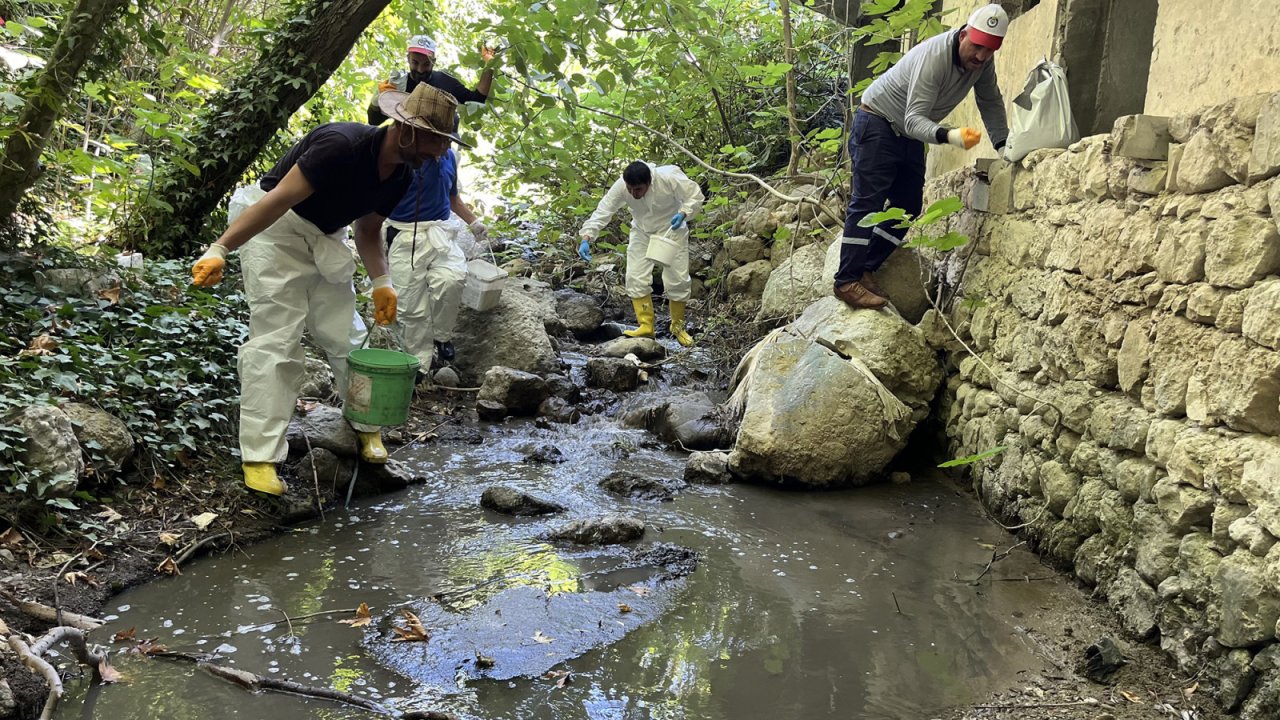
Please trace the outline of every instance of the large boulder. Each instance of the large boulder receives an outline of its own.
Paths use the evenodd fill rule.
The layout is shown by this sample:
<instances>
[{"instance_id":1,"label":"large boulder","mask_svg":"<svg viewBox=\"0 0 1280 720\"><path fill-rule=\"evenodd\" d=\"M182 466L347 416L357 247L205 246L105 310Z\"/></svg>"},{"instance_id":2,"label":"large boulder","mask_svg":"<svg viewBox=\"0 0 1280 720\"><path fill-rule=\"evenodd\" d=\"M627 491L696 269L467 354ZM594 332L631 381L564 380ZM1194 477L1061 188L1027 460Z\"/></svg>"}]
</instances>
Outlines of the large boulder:
<instances>
[{"instance_id":1,"label":"large boulder","mask_svg":"<svg viewBox=\"0 0 1280 720\"><path fill-rule=\"evenodd\" d=\"M607 389L616 392L624 392L636 389L639 383L639 367L630 361L618 358L606 357L589 359L586 366L587 374L586 383L588 387Z\"/></svg>"},{"instance_id":2,"label":"large boulder","mask_svg":"<svg viewBox=\"0 0 1280 720\"><path fill-rule=\"evenodd\" d=\"M697 450L710 450L726 447L732 440L732 436L716 403L704 392L688 390L676 390L667 392L645 393L629 403L619 414L619 421L623 426L647 429L666 441L677 445L688 451Z\"/></svg>"},{"instance_id":3,"label":"large boulder","mask_svg":"<svg viewBox=\"0 0 1280 720\"><path fill-rule=\"evenodd\" d=\"M729 292L735 296L754 298L761 297L773 267L767 260L758 260L746 264L731 271L726 278L726 284Z\"/></svg>"},{"instance_id":4,"label":"large boulder","mask_svg":"<svg viewBox=\"0 0 1280 720\"><path fill-rule=\"evenodd\" d=\"M26 447L21 456L21 461L29 468L38 472L43 482L49 484L45 494L55 496L66 496L75 492L80 476L84 469L84 463L71 418L60 408L42 405L33 405L17 410L15 423L27 438Z\"/></svg>"},{"instance_id":5,"label":"large boulder","mask_svg":"<svg viewBox=\"0 0 1280 720\"><path fill-rule=\"evenodd\" d=\"M73 423L76 437L81 445L88 447L95 447L108 466L99 470L120 471L133 455L135 447L134 440L125 423L113 415L94 406L81 403L66 403L60 406Z\"/></svg>"},{"instance_id":6,"label":"large boulder","mask_svg":"<svg viewBox=\"0 0 1280 720\"><path fill-rule=\"evenodd\" d=\"M926 293L925 282L931 282L926 274L922 277L921 268L922 264L916 251L907 247L894 251L875 274L878 283L886 293L894 309L911 323L919 323L930 306ZM827 247L824 265L815 290L818 297L830 296L834 277L839 267L841 242L838 238Z\"/></svg>"},{"instance_id":7,"label":"large boulder","mask_svg":"<svg viewBox=\"0 0 1280 720\"><path fill-rule=\"evenodd\" d=\"M629 354L633 354L642 361L651 361L664 359L667 355L667 350L656 339L645 337L632 337L622 336L609 341L599 346L597 352L601 355L609 357L624 358Z\"/></svg>"},{"instance_id":8,"label":"large boulder","mask_svg":"<svg viewBox=\"0 0 1280 720\"><path fill-rule=\"evenodd\" d=\"M359 454L359 440L351 425L344 417L341 409L323 405L319 405L304 414L297 414L291 419L287 433L287 440L290 450L297 453L305 453L321 447L341 457L351 457Z\"/></svg>"},{"instance_id":9,"label":"large boulder","mask_svg":"<svg viewBox=\"0 0 1280 720\"><path fill-rule=\"evenodd\" d=\"M729 464L735 475L766 482L815 487L864 484L876 478L903 446L915 424L927 415L929 404L942 379L941 368L920 331L893 313L851 309L833 297L819 300L794 322L759 343L744 362L750 369L739 378L746 407Z\"/></svg>"},{"instance_id":10,"label":"large boulder","mask_svg":"<svg viewBox=\"0 0 1280 720\"><path fill-rule=\"evenodd\" d=\"M510 414L521 415L535 415L539 406L548 395L545 383L542 378L534 374L507 367L492 367L485 373L481 387L477 397L477 401L488 401L501 404Z\"/></svg>"},{"instance_id":11,"label":"large boulder","mask_svg":"<svg viewBox=\"0 0 1280 720\"><path fill-rule=\"evenodd\" d=\"M599 328L605 317L599 301L588 295L569 289L562 289L554 294L557 315L565 328L579 338L584 338Z\"/></svg>"},{"instance_id":12,"label":"large boulder","mask_svg":"<svg viewBox=\"0 0 1280 720\"><path fill-rule=\"evenodd\" d=\"M545 329L549 309L554 316L554 305L549 294L540 288L509 284L503 290L498 306L488 311L478 312L465 307L461 310L453 340L456 350L456 358L453 363L465 382L471 383L482 377L490 367L501 366L531 373L543 374L555 370L558 364L551 340Z\"/></svg>"},{"instance_id":13,"label":"large boulder","mask_svg":"<svg viewBox=\"0 0 1280 720\"><path fill-rule=\"evenodd\" d=\"M819 242L798 249L774 271L769 276L764 289L757 321L773 318L786 318L801 312L811 303L830 293L832 284L828 278L823 282L826 247Z\"/></svg>"}]
</instances>

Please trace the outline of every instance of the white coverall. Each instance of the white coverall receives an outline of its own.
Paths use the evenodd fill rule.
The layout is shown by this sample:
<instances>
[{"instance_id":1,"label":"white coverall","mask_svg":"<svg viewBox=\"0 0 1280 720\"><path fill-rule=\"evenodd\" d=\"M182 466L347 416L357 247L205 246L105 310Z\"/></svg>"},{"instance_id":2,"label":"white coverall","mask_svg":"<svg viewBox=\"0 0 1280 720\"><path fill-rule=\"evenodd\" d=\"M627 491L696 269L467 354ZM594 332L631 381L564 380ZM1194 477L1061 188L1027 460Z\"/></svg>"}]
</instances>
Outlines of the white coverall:
<instances>
[{"instance_id":1,"label":"white coverall","mask_svg":"<svg viewBox=\"0 0 1280 720\"><path fill-rule=\"evenodd\" d=\"M342 230L328 235L290 209L266 230L250 239L240 250L246 298L250 311L249 338L238 350L238 370L241 380L240 443L242 462L282 462L287 456L286 434L305 375L305 355L301 342L304 327L327 355L335 380L335 390L344 398L347 384L347 354L360 346L367 330L355 309L355 291L351 280L356 266L351 251L343 241ZM257 184L238 189L230 200L228 215L229 223L266 194ZM378 426L351 423L358 432L378 431Z\"/></svg>"},{"instance_id":2,"label":"white coverall","mask_svg":"<svg viewBox=\"0 0 1280 720\"><path fill-rule=\"evenodd\" d=\"M431 367L435 342L452 341L467 272L467 258L459 242L461 233L472 234L451 215L449 219L437 221L401 222L390 220L384 221L384 238L387 228L397 228L400 232L394 237L388 257L392 282L397 294L397 315L402 327L405 351L416 356L424 370ZM416 225L416 249L414 240Z\"/></svg>"},{"instance_id":3,"label":"white coverall","mask_svg":"<svg viewBox=\"0 0 1280 720\"><path fill-rule=\"evenodd\" d=\"M628 296L634 299L652 296L652 277L655 261L646 258L650 235L667 234L680 245L672 264L663 267L662 277L667 300L680 302L687 301L691 293L691 278L689 272L688 237L689 231L687 225L671 231L671 218L680 211L686 214L686 221L693 218L701 209L704 197L698 185L687 177L679 167L674 165L656 166L649 164L651 176L650 188L642 198L636 199L629 192L623 179L619 178L610 188L581 229L581 235L596 238L617 211L625 205L630 209L632 217L630 237L628 243L625 286Z\"/></svg>"}]
</instances>

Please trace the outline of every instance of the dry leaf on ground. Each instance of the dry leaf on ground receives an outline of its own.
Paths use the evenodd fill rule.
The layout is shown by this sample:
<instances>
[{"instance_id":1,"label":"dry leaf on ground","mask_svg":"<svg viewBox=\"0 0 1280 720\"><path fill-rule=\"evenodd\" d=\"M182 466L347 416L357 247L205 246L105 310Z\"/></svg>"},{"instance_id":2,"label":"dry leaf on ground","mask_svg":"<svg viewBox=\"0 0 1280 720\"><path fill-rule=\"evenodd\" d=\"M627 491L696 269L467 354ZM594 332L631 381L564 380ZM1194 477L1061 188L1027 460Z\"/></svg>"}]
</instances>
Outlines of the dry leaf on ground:
<instances>
[{"instance_id":1,"label":"dry leaf on ground","mask_svg":"<svg viewBox=\"0 0 1280 720\"><path fill-rule=\"evenodd\" d=\"M156 568L157 571L169 575L181 575L181 572L177 564L172 557L166 557Z\"/></svg>"},{"instance_id":2,"label":"dry leaf on ground","mask_svg":"<svg viewBox=\"0 0 1280 720\"><path fill-rule=\"evenodd\" d=\"M555 638L543 634L541 630L537 630L532 638L536 642L542 644L548 644L554 642Z\"/></svg>"},{"instance_id":3,"label":"dry leaf on ground","mask_svg":"<svg viewBox=\"0 0 1280 720\"><path fill-rule=\"evenodd\" d=\"M136 639L136 627L131 627L127 630L119 631L113 635L112 642L116 643L132 641Z\"/></svg>"},{"instance_id":4,"label":"dry leaf on ground","mask_svg":"<svg viewBox=\"0 0 1280 720\"><path fill-rule=\"evenodd\" d=\"M339 623L351 625L353 627L364 627L372 623L372 618L369 608L366 603L361 603L357 609L354 618L339 620Z\"/></svg>"},{"instance_id":5,"label":"dry leaf on ground","mask_svg":"<svg viewBox=\"0 0 1280 720\"><path fill-rule=\"evenodd\" d=\"M11 631L9 629L6 623L0 618L0 635L5 635L5 636L9 635Z\"/></svg>"},{"instance_id":6,"label":"dry leaf on ground","mask_svg":"<svg viewBox=\"0 0 1280 720\"><path fill-rule=\"evenodd\" d=\"M429 638L429 634L417 616L408 610L402 610L402 615L405 620L408 627L404 628L393 626L392 629L398 636L392 639L393 642L400 641L404 642L413 641L427 641Z\"/></svg>"},{"instance_id":7,"label":"dry leaf on ground","mask_svg":"<svg viewBox=\"0 0 1280 720\"><path fill-rule=\"evenodd\" d=\"M119 304L122 290L121 285L117 285L97 292L98 296L112 305Z\"/></svg>"},{"instance_id":8,"label":"dry leaf on ground","mask_svg":"<svg viewBox=\"0 0 1280 720\"><path fill-rule=\"evenodd\" d=\"M166 545L173 546L177 544L180 539L180 534L165 532L159 533L159 540Z\"/></svg>"},{"instance_id":9,"label":"dry leaf on ground","mask_svg":"<svg viewBox=\"0 0 1280 720\"><path fill-rule=\"evenodd\" d=\"M123 519L123 515L111 508L104 506L104 510L101 512L96 514L95 517L103 518L108 523L119 521Z\"/></svg>"},{"instance_id":10,"label":"dry leaf on ground","mask_svg":"<svg viewBox=\"0 0 1280 720\"><path fill-rule=\"evenodd\" d=\"M1118 691L1125 699L1134 704L1142 704L1141 698L1135 693L1122 689Z\"/></svg>"},{"instance_id":11,"label":"dry leaf on ground","mask_svg":"<svg viewBox=\"0 0 1280 720\"><path fill-rule=\"evenodd\" d=\"M82 582L92 587L100 587L100 583L92 576L84 572L76 571L72 571L63 575L63 579L70 585L75 586L78 582Z\"/></svg>"},{"instance_id":12,"label":"dry leaf on ground","mask_svg":"<svg viewBox=\"0 0 1280 720\"><path fill-rule=\"evenodd\" d=\"M618 603L618 608L621 613L629 613L633 611L632 607L625 603Z\"/></svg>"},{"instance_id":13,"label":"dry leaf on ground","mask_svg":"<svg viewBox=\"0 0 1280 720\"><path fill-rule=\"evenodd\" d=\"M15 547L24 543L25 539L22 535L16 528L10 527L2 534L0 534L0 545L8 547Z\"/></svg>"},{"instance_id":14,"label":"dry leaf on ground","mask_svg":"<svg viewBox=\"0 0 1280 720\"><path fill-rule=\"evenodd\" d=\"M121 674L104 659L99 663L97 668L100 679L104 683L114 683L119 682L122 678Z\"/></svg>"}]
</instances>

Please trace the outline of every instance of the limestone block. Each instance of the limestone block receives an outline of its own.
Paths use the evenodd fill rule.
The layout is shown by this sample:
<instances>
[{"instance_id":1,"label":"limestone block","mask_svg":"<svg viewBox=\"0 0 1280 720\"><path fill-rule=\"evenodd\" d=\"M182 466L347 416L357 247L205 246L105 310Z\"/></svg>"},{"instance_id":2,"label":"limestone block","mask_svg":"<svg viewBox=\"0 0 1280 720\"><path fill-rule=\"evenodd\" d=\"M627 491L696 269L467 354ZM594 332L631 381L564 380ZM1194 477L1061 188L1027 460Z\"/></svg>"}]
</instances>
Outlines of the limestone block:
<instances>
[{"instance_id":1,"label":"limestone block","mask_svg":"<svg viewBox=\"0 0 1280 720\"><path fill-rule=\"evenodd\" d=\"M1080 186L1082 196L1088 200L1100 200L1108 195L1108 179L1109 171L1108 167L1110 156L1104 152L1105 146L1105 136L1093 136L1082 141L1085 145L1080 163Z\"/></svg>"},{"instance_id":2,"label":"limestone block","mask_svg":"<svg viewBox=\"0 0 1280 720\"><path fill-rule=\"evenodd\" d=\"M84 462L71 419L63 410L56 407L43 405L32 405L17 410L13 421L28 439L22 453L22 461L28 466L42 472L48 485L46 492L54 496L68 496L75 492L81 474L84 470Z\"/></svg>"},{"instance_id":3,"label":"limestone block","mask_svg":"<svg viewBox=\"0 0 1280 720\"><path fill-rule=\"evenodd\" d=\"M1143 450L1152 418L1147 412L1126 399L1119 397L1112 397L1098 403L1091 414L1088 426L1089 432L1096 441L1107 447L1138 452Z\"/></svg>"},{"instance_id":4,"label":"limestone block","mask_svg":"<svg viewBox=\"0 0 1280 720\"><path fill-rule=\"evenodd\" d=\"M1159 235L1159 245L1153 259L1153 262L1158 278L1167 282L1188 283L1196 282L1204 279L1207 242L1208 223L1202 220L1191 220L1167 224L1164 232Z\"/></svg>"},{"instance_id":5,"label":"limestone block","mask_svg":"<svg viewBox=\"0 0 1280 720\"><path fill-rule=\"evenodd\" d=\"M1247 129L1255 129L1260 119L1261 114L1264 108L1273 97L1272 93L1263 92L1245 96L1237 97L1231 116L1233 121L1238 125Z\"/></svg>"},{"instance_id":6,"label":"limestone block","mask_svg":"<svg viewBox=\"0 0 1280 720\"><path fill-rule=\"evenodd\" d=\"M1244 490L1245 466L1252 461L1264 463L1271 461L1280 462L1280 439L1256 434L1241 435L1223 434L1221 447L1217 449L1204 465L1204 475L1206 487L1215 490L1225 499L1233 503L1250 504L1250 498L1260 500L1256 492L1248 493Z\"/></svg>"},{"instance_id":7,"label":"limestone block","mask_svg":"<svg viewBox=\"0 0 1280 720\"><path fill-rule=\"evenodd\" d=\"M1240 489L1241 493L1250 506L1254 508L1254 516L1259 524L1268 532L1274 536L1280 537L1280 480L1280 451L1248 460L1244 463Z\"/></svg>"},{"instance_id":8,"label":"limestone block","mask_svg":"<svg viewBox=\"0 0 1280 720\"><path fill-rule=\"evenodd\" d=\"M1040 486L1044 495L1048 509L1055 514L1061 516L1067 504L1075 495L1080 487L1081 481L1079 476L1058 462L1050 460L1042 467L1040 473Z\"/></svg>"},{"instance_id":9,"label":"limestone block","mask_svg":"<svg viewBox=\"0 0 1280 720\"><path fill-rule=\"evenodd\" d=\"M1211 525L1214 503L1212 495L1203 490L1178 482L1171 477L1166 477L1156 482L1152 489L1152 496L1162 516L1176 534L1184 534L1191 531L1193 527L1202 527L1208 529Z\"/></svg>"},{"instance_id":10,"label":"limestone block","mask_svg":"<svg viewBox=\"0 0 1280 720\"><path fill-rule=\"evenodd\" d=\"M1241 549L1222 559L1214 576L1215 589L1220 601L1221 616L1215 634L1217 641L1228 647L1249 647L1275 638L1276 623L1280 616L1280 589L1267 581L1265 561Z\"/></svg>"},{"instance_id":11,"label":"limestone block","mask_svg":"<svg viewBox=\"0 0 1280 720\"><path fill-rule=\"evenodd\" d=\"M1114 485L1126 502L1133 503L1139 500L1152 501L1151 491L1160 475L1160 469L1150 460L1142 457L1136 458L1129 457L1122 460L1113 467Z\"/></svg>"},{"instance_id":12,"label":"limestone block","mask_svg":"<svg viewBox=\"0 0 1280 720\"><path fill-rule=\"evenodd\" d=\"M1114 265L1108 277L1116 279L1142 275L1154 269L1155 261L1164 227L1150 211L1141 211L1128 214L1119 224L1119 230L1114 246L1118 252L1113 261Z\"/></svg>"},{"instance_id":13,"label":"limestone block","mask_svg":"<svg viewBox=\"0 0 1280 720\"><path fill-rule=\"evenodd\" d=\"M1217 128L1211 137L1218 146L1227 173L1235 182L1243 184L1249 181L1249 172L1251 148L1254 133L1234 122Z\"/></svg>"},{"instance_id":14,"label":"limestone block","mask_svg":"<svg viewBox=\"0 0 1280 720\"><path fill-rule=\"evenodd\" d=\"M1177 175L1183 153L1184 147L1181 143L1171 143L1168 150L1168 157L1163 192L1170 193L1177 192Z\"/></svg>"},{"instance_id":15,"label":"limestone block","mask_svg":"<svg viewBox=\"0 0 1280 720\"><path fill-rule=\"evenodd\" d=\"M1149 383L1152 388L1155 407L1160 413L1170 416L1181 416L1186 410L1188 382L1196 367L1212 354L1215 342L1214 332L1181 318L1167 315L1156 322L1155 339L1150 356L1150 372Z\"/></svg>"},{"instance_id":16,"label":"limestone block","mask_svg":"<svg viewBox=\"0 0 1280 720\"><path fill-rule=\"evenodd\" d=\"M1218 681L1216 696L1218 700L1228 713L1235 713L1253 690L1256 682L1256 672L1250 667L1251 653L1244 649L1235 649L1226 653L1215 661L1213 669ZM1265 717L1265 715L1252 714L1246 717ZM1275 715L1280 708L1273 708L1270 714Z\"/></svg>"},{"instance_id":17,"label":"limestone block","mask_svg":"<svg viewBox=\"0 0 1280 720\"><path fill-rule=\"evenodd\" d=\"M1133 553L1135 570L1149 583L1157 585L1172 574L1182 537L1172 532L1155 505L1145 502L1139 502L1134 505L1133 533L1129 544Z\"/></svg>"},{"instance_id":18,"label":"limestone block","mask_svg":"<svg viewBox=\"0 0 1280 720\"><path fill-rule=\"evenodd\" d=\"M1177 186L1179 191L1190 194L1209 192L1228 186L1235 182L1228 172L1228 162L1219 146L1215 143L1211 132L1206 129L1199 129L1184 146L1181 158L1178 162Z\"/></svg>"},{"instance_id":19,"label":"limestone block","mask_svg":"<svg viewBox=\"0 0 1280 720\"><path fill-rule=\"evenodd\" d=\"M1280 278L1271 278L1259 283L1247 293L1247 299L1242 320L1242 330L1244 337L1266 347L1280 351Z\"/></svg>"},{"instance_id":20,"label":"limestone block","mask_svg":"<svg viewBox=\"0 0 1280 720\"><path fill-rule=\"evenodd\" d=\"M1105 447L1091 440L1083 440L1077 446L1071 457L1071 467L1081 475L1087 477L1100 477L1108 474L1105 469L1117 465L1121 459L1121 454L1114 450Z\"/></svg>"},{"instance_id":21,"label":"limestone block","mask_svg":"<svg viewBox=\"0 0 1280 720\"><path fill-rule=\"evenodd\" d=\"M1149 357L1152 346L1150 335L1150 319L1148 315L1132 320L1126 327L1117 356L1117 375L1120 388L1127 393L1131 393L1145 381L1149 368Z\"/></svg>"},{"instance_id":22,"label":"limestone block","mask_svg":"<svg viewBox=\"0 0 1280 720\"><path fill-rule=\"evenodd\" d=\"M1205 475L1206 468L1214 464L1220 454L1228 451L1228 445L1217 435L1195 427L1188 427L1177 433L1165 462L1168 472L1174 481L1200 489L1206 489Z\"/></svg>"},{"instance_id":23,"label":"limestone block","mask_svg":"<svg viewBox=\"0 0 1280 720\"><path fill-rule=\"evenodd\" d=\"M1117 156L1111 155L1107 164L1107 173L1106 177L1107 187L1107 194L1110 198L1123 201L1128 197L1129 190L1128 185L1128 179L1131 169L1135 166L1137 161Z\"/></svg>"},{"instance_id":24,"label":"limestone block","mask_svg":"<svg viewBox=\"0 0 1280 720\"><path fill-rule=\"evenodd\" d=\"M1233 429L1275 435L1280 434L1280 354L1235 336L1226 336L1219 342L1210 357L1196 367L1189 379L1186 403L1188 416L1201 421L1222 421ZM1192 383L1197 383L1202 387L1203 395L1195 399L1203 404L1205 416L1198 419L1192 415Z\"/></svg>"},{"instance_id":25,"label":"limestone block","mask_svg":"<svg viewBox=\"0 0 1280 720\"><path fill-rule=\"evenodd\" d=\"M1256 119L1256 124L1249 162L1249 181L1256 182L1280 173L1280 92L1266 97L1266 101L1262 104Z\"/></svg>"},{"instance_id":26,"label":"limestone block","mask_svg":"<svg viewBox=\"0 0 1280 720\"><path fill-rule=\"evenodd\" d=\"M766 248L763 240L759 236L735 235L725 240L724 247L730 259L739 264L744 264L762 259L766 256Z\"/></svg>"},{"instance_id":27,"label":"limestone block","mask_svg":"<svg viewBox=\"0 0 1280 720\"><path fill-rule=\"evenodd\" d=\"M1154 420L1148 431L1147 442L1145 450L1146 456L1155 463L1158 467L1165 468L1172 457L1179 434L1185 429L1185 423L1175 420Z\"/></svg>"},{"instance_id":28,"label":"limestone block","mask_svg":"<svg viewBox=\"0 0 1280 720\"><path fill-rule=\"evenodd\" d=\"M762 295L772 269L771 264L766 260L758 260L732 270L728 275L726 281L728 290L737 296L758 297Z\"/></svg>"},{"instance_id":29,"label":"limestone block","mask_svg":"<svg viewBox=\"0 0 1280 720\"><path fill-rule=\"evenodd\" d=\"M1037 195L1035 185L1035 174L1031 171L1022 169L1012 175L1012 209L1016 211L1026 211L1035 207L1037 203Z\"/></svg>"},{"instance_id":30,"label":"limestone block","mask_svg":"<svg viewBox=\"0 0 1280 720\"><path fill-rule=\"evenodd\" d=\"M1113 582L1107 589L1107 597L1109 602L1117 612L1122 625L1127 632L1142 640L1146 640L1156 634L1159 629L1156 619L1156 613L1159 606L1159 599L1154 589L1144 581L1139 575L1129 568L1121 568Z\"/></svg>"},{"instance_id":31,"label":"limestone block","mask_svg":"<svg viewBox=\"0 0 1280 720\"><path fill-rule=\"evenodd\" d=\"M1246 288L1267 275L1280 272L1280 235L1275 224L1267 218L1251 214L1238 214L1211 223L1207 237L1205 272L1208 281L1216 285L1237 288Z\"/></svg>"},{"instance_id":32,"label":"limestone block","mask_svg":"<svg viewBox=\"0 0 1280 720\"><path fill-rule=\"evenodd\" d=\"M1211 533L1221 552L1226 553L1233 551L1237 545L1249 546L1252 542L1252 536L1248 537L1248 542L1243 542L1231 534L1231 526L1237 522L1251 515L1251 510L1248 505L1230 502L1221 497L1215 501ZM1271 548L1269 543L1262 551L1253 553L1260 556L1264 554ZM1261 526L1254 520L1251 524L1261 531ZM1262 535L1270 535L1262 531Z\"/></svg>"},{"instance_id":33,"label":"limestone block","mask_svg":"<svg viewBox=\"0 0 1280 720\"><path fill-rule=\"evenodd\" d=\"M1128 179L1128 188L1131 193L1154 196L1164 192L1167 185L1168 172L1168 162L1155 162L1148 165L1135 165L1130 171Z\"/></svg>"},{"instance_id":34,"label":"limestone block","mask_svg":"<svg viewBox=\"0 0 1280 720\"><path fill-rule=\"evenodd\" d=\"M1046 159L1037 165L1033 174L1033 190L1035 194L1035 207L1044 209L1066 205L1081 199L1080 170L1084 156L1079 153L1060 152L1052 157Z\"/></svg>"},{"instance_id":35,"label":"limestone block","mask_svg":"<svg viewBox=\"0 0 1280 720\"><path fill-rule=\"evenodd\" d=\"M738 234L766 238L771 238L778 226L777 221L772 215L768 207L761 206L752 209L738 216L734 223L733 230Z\"/></svg>"},{"instance_id":36,"label":"limestone block","mask_svg":"<svg viewBox=\"0 0 1280 720\"><path fill-rule=\"evenodd\" d=\"M1200 116L1198 112L1195 113L1173 116L1169 118L1168 130L1172 141L1179 143L1186 143L1191 137L1193 133L1198 127L1200 120Z\"/></svg>"},{"instance_id":37,"label":"limestone block","mask_svg":"<svg viewBox=\"0 0 1280 720\"><path fill-rule=\"evenodd\" d=\"M1266 530L1254 515L1247 515L1231 522L1228 529L1230 539L1256 556L1261 557L1265 556L1277 542L1277 538Z\"/></svg>"},{"instance_id":38,"label":"limestone block","mask_svg":"<svg viewBox=\"0 0 1280 720\"><path fill-rule=\"evenodd\" d=\"M1138 114L1119 117L1114 123L1111 138L1113 156L1150 160L1163 160L1167 158L1168 147L1171 140L1168 117Z\"/></svg>"},{"instance_id":39,"label":"limestone block","mask_svg":"<svg viewBox=\"0 0 1280 720\"><path fill-rule=\"evenodd\" d=\"M1220 330L1227 332L1238 333L1242 331L1244 310L1248 299L1248 293L1238 292L1228 292L1224 296L1217 315L1215 326Z\"/></svg>"},{"instance_id":40,"label":"limestone block","mask_svg":"<svg viewBox=\"0 0 1280 720\"><path fill-rule=\"evenodd\" d=\"M800 248L769 274L762 297L761 306L757 319L784 317L802 312L808 305L829 293L831 282L823 273L826 248L819 243Z\"/></svg>"},{"instance_id":41,"label":"limestone block","mask_svg":"<svg viewBox=\"0 0 1280 720\"><path fill-rule=\"evenodd\" d=\"M1219 311L1226 296L1232 294L1230 290L1215 287L1207 283L1197 283L1193 288L1187 302L1186 317L1195 322L1207 325L1215 325Z\"/></svg>"},{"instance_id":42,"label":"limestone block","mask_svg":"<svg viewBox=\"0 0 1280 720\"><path fill-rule=\"evenodd\" d=\"M1181 596L1198 607L1204 607L1214 599L1213 579L1222 560L1222 555L1214 549L1212 539L1207 533L1196 532L1185 535L1180 544L1174 568L1180 583Z\"/></svg>"},{"instance_id":43,"label":"limestone block","mask_svg":"<svg viewBox=\"0 0 1280 720\"><path fill-rule=\"evenodd\" d=\"M987 206L987 211L992 214L1003 215L1011 213L1014 209L1013 198L1013 190L1014 178L1018 165L1006 164L993 168L990 175Z\"/></svg>"}]
</instances>

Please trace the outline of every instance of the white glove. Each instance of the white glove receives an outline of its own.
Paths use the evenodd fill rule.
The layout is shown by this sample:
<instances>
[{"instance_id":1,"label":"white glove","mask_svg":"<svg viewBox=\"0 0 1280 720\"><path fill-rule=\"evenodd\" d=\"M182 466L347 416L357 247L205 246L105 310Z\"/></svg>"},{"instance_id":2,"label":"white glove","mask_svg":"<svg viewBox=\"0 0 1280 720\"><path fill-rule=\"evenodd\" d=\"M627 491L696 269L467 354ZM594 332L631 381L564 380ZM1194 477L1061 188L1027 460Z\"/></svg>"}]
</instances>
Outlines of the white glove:
<instances>
[{"instance_id":1,"label":"white glove","mask_svg":"<svg viewBox=\"0 0 1280 720\"><path fill-rule=\"evenodd\" d=\"M477 219L468 225L469 230L471 231L477 243L483 245L488 245L489 241L487 228L481 220Z\"/></svg>"}]
</instances>

